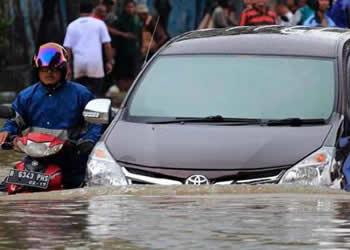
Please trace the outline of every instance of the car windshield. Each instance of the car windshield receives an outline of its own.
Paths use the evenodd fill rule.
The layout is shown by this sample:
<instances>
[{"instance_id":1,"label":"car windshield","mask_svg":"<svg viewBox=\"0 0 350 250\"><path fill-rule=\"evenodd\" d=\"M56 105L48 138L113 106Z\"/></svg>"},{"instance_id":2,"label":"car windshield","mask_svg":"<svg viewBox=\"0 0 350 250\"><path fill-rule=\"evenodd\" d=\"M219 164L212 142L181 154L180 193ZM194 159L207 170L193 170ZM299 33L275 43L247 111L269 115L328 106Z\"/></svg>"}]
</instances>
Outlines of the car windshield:
<instances>
[{"instance_id":1,"label":"car windshield","mask_svg":"<svg viewBox=\"0 0 350 250\"><path fill-rule=\"evenodd\" d=\"M168 118L205 117L219 115L226 118L272 119L298 118L303 119L328 119L333 111L335 92L335 61L331 59L293 57L289 56L253 56L231 55L172 55L170 56L160 56L149 68L140 79L129 103L127 116L136 120L144 121L154 118Z\"/></svg>"}]
</instances>

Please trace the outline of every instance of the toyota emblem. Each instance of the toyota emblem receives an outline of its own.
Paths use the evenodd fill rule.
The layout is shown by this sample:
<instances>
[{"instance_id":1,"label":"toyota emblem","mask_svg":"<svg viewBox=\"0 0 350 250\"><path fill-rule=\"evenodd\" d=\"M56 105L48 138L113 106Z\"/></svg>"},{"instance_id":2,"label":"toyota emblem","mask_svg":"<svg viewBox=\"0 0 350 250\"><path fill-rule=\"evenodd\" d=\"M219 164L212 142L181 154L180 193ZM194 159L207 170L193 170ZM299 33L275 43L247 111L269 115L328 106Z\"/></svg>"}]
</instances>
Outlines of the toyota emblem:
<instances>
[{"instance_id":1,"label":"toyota emblem","mask_svg":"<svg viewBox=\"0 0 350 250\"><path fill-rule=\"evenodd\" d=\"M209 182L208 178L202 175L194 175L190 176L190 177L186 179L185 184L190 185L205 185L209 184Z\"/></svg>"}]
</instances>

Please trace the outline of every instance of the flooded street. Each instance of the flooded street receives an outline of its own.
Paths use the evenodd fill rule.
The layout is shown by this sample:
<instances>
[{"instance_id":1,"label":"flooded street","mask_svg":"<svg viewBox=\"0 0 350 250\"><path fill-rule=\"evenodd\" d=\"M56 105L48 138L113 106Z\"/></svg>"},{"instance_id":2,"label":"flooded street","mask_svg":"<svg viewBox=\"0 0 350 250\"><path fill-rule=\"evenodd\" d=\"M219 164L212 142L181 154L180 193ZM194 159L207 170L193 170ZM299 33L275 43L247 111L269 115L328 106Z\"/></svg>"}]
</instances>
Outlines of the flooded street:
<instances>
[{"instance_id":1,"label":"flooded street","mask_svg":"<svg viewBox=\"0 0 350 250\"><path fill-rule=\"evenodd\" d=\"M341 186L350 191L350 58L350 0L195 0L6 0L0 1L0 105L1 145L24 152L0 150L0 210L0 250L114 250L350 250L350 192L322 187L289 185L293 183L329 186ZM89 186L82 188L48 192L44 191L81 186L84 182L84 166L90 153L86 182L90 184L134 184L126 186ZM171 185L184 183L201 185ZM4 125L5 117L11 119ZM142 185L148 183L165 185ZM24 157L29 156L14 168Z\"/></svg>"},{"instance_id":2,"label":"flooded street","mask_svg":"<svg viewBox=\"0 0 350 250\"><path fill-rule=\"evenodd\" d=\"M0 248L27 249L74 249L220 249L350 249L350 207L347 195L339 194L323 194L281 193L277 194L269 193L249 193L241 189L240 193L230 194L228 188L226 195L220 187L217 194L209 188L196 188L192 191L178 187L180 195L175 195L177 188L171 188L153 187L141 188L102 190L96 189L59 192L49 194L21 195L5 198L0 203ZM199 196L195 193L207 193ZM80 192L82 198L77 198Z\"/></svg>"},{"instance_id":3,"label":"flooded street","mask_svg":"<svg viewBox=\"0 0 350 250\"><path fill-rule=\"evenodd\" d=\"M350 249L350 196L346 193L337 190L273 185L257 186L180 186L174 187L141 186L103 188L89 188L61 191L0 197L0 249L242 249L246 250L299 249ZM22 155L1 151L1 176L5 176L13 163Z\"/></svg>"}]
</instances>

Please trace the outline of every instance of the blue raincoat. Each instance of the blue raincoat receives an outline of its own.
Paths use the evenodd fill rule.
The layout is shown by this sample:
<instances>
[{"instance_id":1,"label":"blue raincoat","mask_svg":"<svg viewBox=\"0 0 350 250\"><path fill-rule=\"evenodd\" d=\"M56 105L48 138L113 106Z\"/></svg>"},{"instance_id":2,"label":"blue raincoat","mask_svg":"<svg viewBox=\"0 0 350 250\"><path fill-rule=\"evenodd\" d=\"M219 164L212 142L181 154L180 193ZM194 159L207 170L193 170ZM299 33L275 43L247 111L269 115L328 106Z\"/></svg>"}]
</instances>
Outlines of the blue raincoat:
<instances>
[{"instance_id":1,"label":"blue raincoat","mask_svg":"<svg viewBox=\"0 0 350 250\"><path fill-rule=\"evenodd\" d=\"M60 84L54 89L47 88L42 83L37 83L25 89L19 93L12 105L17 114L16 119L7 120L2 131L6 131L15 136L25 129L36 130L49 133L57 136L64 137L61 139L88 140L96 144L102 133L102 126L98 125L86 124L82 115L84 109L87 103L94 98L93 94L85 87L79 84L68 81Z\"/></svg>"}]
</instances>

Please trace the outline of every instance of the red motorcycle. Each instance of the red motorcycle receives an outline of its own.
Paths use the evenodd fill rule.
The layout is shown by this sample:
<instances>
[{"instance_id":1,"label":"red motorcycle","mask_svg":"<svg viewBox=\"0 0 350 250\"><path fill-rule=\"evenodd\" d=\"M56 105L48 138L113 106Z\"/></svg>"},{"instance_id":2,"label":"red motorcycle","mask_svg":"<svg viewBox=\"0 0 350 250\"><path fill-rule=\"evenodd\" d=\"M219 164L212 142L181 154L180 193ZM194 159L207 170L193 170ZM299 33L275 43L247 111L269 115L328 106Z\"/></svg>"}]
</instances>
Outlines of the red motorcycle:
<instances>
[{"instance_id":1,"label":"red motorcycle","mask_svg":"<svg viewBox=\"0 0 350 250\"><path fill-rule=\"evenodd\" d=\"M61 168L58 164L53 164L52 157L59 153L66 142L57 137L49 134L35 132L31 132L21 137L15 137L15 139L10 142L3 145L3 149L8 149L12 148L27 154L23 161L17 163L5 179L7 192L8 194L12 194L28 192L48 191L59 190L63 189Z\"/></svg>"},{"instance_id":2,"label":"red motorcycle","mask_svg":"<svg viewBox=\"0 0 350 250\"><path fill-rule=\"evenodd\" d=\"M27 155L22 161L18 162L5 179L0 185L0 191L4 191L10 194L33 192L59 190L63 189L62 174L62 170L60 166L54 163L56 155L61 152L62 148L68 144L63 140L54 135L37 132L30 132L22 136L11 136L5 143L1 145L1 148L5 150L9 150L13 149L22 152ZM9 119L15 119L16 114L11 107L4 105L0 105L0 118Z\"/></svg>"}]
</instances>

